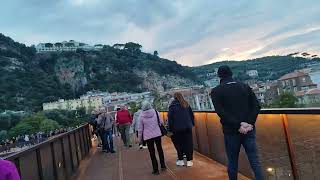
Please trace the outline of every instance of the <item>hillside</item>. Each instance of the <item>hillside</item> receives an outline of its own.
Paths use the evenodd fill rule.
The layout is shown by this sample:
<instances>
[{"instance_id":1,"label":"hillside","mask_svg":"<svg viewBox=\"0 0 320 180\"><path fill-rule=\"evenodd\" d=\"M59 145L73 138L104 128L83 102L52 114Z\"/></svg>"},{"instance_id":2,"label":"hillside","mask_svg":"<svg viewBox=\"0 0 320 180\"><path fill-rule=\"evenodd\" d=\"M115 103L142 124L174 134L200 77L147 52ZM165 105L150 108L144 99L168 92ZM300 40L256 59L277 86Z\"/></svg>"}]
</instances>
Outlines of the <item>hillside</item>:
<instances>
[{"instance_id":1,"label":"hillside","mask_svg":"<svg viewBox=\"0 0 320 180\"><path fill-rule=\"evenodd\" d=\"M209 73L213 73L215 69L222 65L229 65L232 69L234 71L234 75L237 79L243 81L251 78L247 75L246 76L246 71L251 70L257 70L259 74L258 80L264 81L269 80L275 80L287 73L307 67L309 64L313 63L320 62L319 58L308 59L301 57L294 57L290 55L286 56L271 56L259 58L251 60L241 61L225 61L197 67L192 68L192 71L199 76L201 80L205 80L213 78L205 75Z\"/></svg>"},{"instance_id":2,"label":"hillside","mask_svg":"<svg viewBox=\"0 0 320 180\"><path fill-rule=\"evenodd\" d=\"M38 111L42 109L42 103L47 102L55 101L61 98L68 99L76 98L88 91L93 90L97 90L113 92L125 92L160 91L183 86L189 86L199 84L206 80L214 78L206 75L212 72L221 65L229 65L233 69L235 76L238 80L246 80L250 78L244 72L254 69L259 71L259 80L274 80L287 73L304 67L313 62L320 62L320 58L306 59L302 57L284 56L276 56L266 57L245 61L230 61L220 62L198 67L186 67L169 60L158 57L157 53L153 54L145 53L141 51L141 45L134 43L127 43L123 45L123 50L116 47L106 46L100 51L87 51L79 50L76 52L61 52L43 53L37 54L35 48L26 46L14 41L10 38L0 34L0 111L11 110Z\"/></svg>"},{"instance_id":3,"label":"hillside","mask_svg":"<svg viewBox=\"0 0 320 180\"><path fill-rule=\"evenodd\" d=\"M190 70L180 65L175 62L160 58L156 55L141 52L141 45L133 43L126 43L124 49L118 49L110 46L106 46L100 51L93 51L61 52L36 54L34 48L15 42L10 38L0 34L0 112L6 110L15 110L36 111L41 110L43 102L48 102L57 100L61 98L69 99L78 97L87 91L92 90L128 92L156 91L168 89L180 86L189 86L197 83L197 76Z\"/></svg>"}]
</instances>

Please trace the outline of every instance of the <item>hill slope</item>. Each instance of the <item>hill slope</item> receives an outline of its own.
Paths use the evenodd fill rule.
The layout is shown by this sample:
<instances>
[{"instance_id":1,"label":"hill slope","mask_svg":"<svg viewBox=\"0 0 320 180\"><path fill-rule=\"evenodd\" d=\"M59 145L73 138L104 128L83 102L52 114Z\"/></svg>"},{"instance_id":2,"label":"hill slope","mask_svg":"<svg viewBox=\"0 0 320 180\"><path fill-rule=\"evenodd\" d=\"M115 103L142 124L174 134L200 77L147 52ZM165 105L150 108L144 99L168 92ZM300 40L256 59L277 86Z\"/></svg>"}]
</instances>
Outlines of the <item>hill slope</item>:
<instances>
[{"instance_id":1,"label":"hill slope","mask_svg":"<svg viewBox=\"0 0 320 180\"><path fill-rule=\"evenodd\" d=\"M106 45L101 51L92 51L88 52L84 51L36 54L35 49L13 41L13 40L0 34L0 112L7 109L14 110L36 111L41 110L42 102L48 102L57 100L61 98L69 99L78 97L87 91L92 90L128 92L155 91L163 90L181 86L188 86L197 83L196 75L190 70L180 65L175 62L160 58L158 56L145 53L140 51L141 46L134 43L127 43L128 46L124 49L117 49Z\"/></svg>"},{"instance_id":2,"label":"hill slope","mask_svg":"<svg viewBox=\"0 0 320 180\"><path fill-rule=\"evenodd\" d=\"M287 73L307 67L309 64L314 63L320 62L319 58L308 59L301 57L293 57L289 55L287 56L271 56L259 58L251 60L241 61L225 61L197 67L192 68L192 71L200 77L201 77L201 80L206 80L212 78L205 75L208 73L213 73L215 69L222 65L229 65L232 69L236 78L241 81L251 79L247 74L246 76L246 71L251 70L257 70L259 74L258 80L264 81L269 80L275 80Z\"/></svg>"}]
</instances>

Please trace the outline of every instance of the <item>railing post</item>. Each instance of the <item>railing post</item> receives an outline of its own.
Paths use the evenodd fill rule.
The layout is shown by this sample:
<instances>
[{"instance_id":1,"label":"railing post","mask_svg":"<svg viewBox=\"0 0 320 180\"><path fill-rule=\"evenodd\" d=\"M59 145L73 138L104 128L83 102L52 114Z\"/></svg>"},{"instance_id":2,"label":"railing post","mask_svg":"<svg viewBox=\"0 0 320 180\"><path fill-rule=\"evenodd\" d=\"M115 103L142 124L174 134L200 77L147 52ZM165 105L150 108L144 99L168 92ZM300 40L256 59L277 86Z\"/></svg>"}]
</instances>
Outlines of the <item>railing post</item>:
<instances>
[{"instance_id":1,"label":"railing post","mask_svg":"<svg viewBox=\"0 0 320 180\"><path fill-rule=\"evenodd\" d=\"M63 167L65 175L65 179L67 180L68 178L67 166L66 162L64 146L63 138L60 138L60 142L62 150L62 153Z\"/></svg>"},{"instance_id":2,"label":"railing post","mask_svg":"<svg viewBox=\"0 0 320 180\"><path fill-rule=\"evenodd\" d=\"M69 149L70 159L72 163L71 164L72 172L76 171L75 170L73 157L72 150L71 141L70 134L68 134L68 139Z\"/></svg>"},{"instance_id":3,"label":"railing post","mask_svg":"<svg viewBox=\"0 0 320 180\"><path fill-rule=\"evenodd\" d=\"M76 132L77 134L76 130L73 135L74 135L74 139L76 148L76 155L77 161L77 165L78 167L80 162L79 161L78 148L78 144L76 140Z\"/></svg>"},{"instance_id":4,"label":"railing post","mask_svg":"<svg viewBox=\"0 0 320 180\"><path fill-rule=\"evenodd\" d=\"M53 167L53 171L54 179L58 179L58 176L56 164L56 160L54 150L54 144L53 143L55 142L51 142L50 145L52 159Z\"/></svg>"},{"instance_id":5,"label":"railing post","mask_svg":"<svg viewBox=\"0 0 320 180\"><path fill-rule=\"evenodd\" d=\"M39 179L42 180L44 179L43 175L42 166L41 158L40 149L36 149L37 164L38 169Z\"/></svg>"},{"instance_id":6,"label":"railing post","mask_svg":"<svg viewBox=\"0 0 320 180\"><path fill-rule=\"evenodd\" d=\"M286 114L281 114L282 122L286 139L287 146L290 160L291 168L292 168L293 176L295 180L300 180L299 173L298 175L298 170L296 160L295 152L291 137L291 135L289 131L288 122L288 118Z\"/></svg>"},{"instance_id":7,"label":"railing post","mask_svg":"<svg viewBox=\"0 0 320 180\"><path fill-rule=\"evenodd\" d=\"M210 157L211 155L211 142L209 138L209 134L208 131L209 133L208 128L208 112L205 112L205 118L206 128L207 134L206 132L208 141L209 148L208 146L209 153L208 153Z\"/></svg>"}]
</instances>

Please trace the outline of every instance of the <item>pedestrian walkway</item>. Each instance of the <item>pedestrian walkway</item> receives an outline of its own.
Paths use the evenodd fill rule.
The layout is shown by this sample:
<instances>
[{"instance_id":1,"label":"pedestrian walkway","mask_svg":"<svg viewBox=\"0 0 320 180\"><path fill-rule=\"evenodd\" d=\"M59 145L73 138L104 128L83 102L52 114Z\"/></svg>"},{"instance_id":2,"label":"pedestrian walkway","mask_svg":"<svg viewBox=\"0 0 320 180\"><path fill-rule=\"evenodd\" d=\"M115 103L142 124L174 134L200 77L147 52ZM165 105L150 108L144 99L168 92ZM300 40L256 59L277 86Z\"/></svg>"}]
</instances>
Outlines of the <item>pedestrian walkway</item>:
<instances>
[{"instance_id":1,"label":"pedestrian walkway","mask_svg":"<svg viewBox=\"0 0 320 180\"><path fill-rule=\"evenodd\" d=\"M166 161L168 169L160 174L158 177L151 174L152 169L148 151L147 149L139 150L137 146L129 149L124 147L123 146L119 139L115 140L117 149L117 153L113 154L107 154L100 152L100 150L94 147L91 153L91 155L82 162L76 175L71 179L76 180L116 180L133 180L137 179L142 180L148 180L152 179L157 180L204 180L208 179L213 180L228 180L226 169L224 166L214 161L195 152L194 157L194 165L192 168L182 167L178 167L175 165L176 159L176 153L174 147L168 138L163 138L163 147L165 154ZM248 178L240 175L240 180L247 180Z\"/></svg>"}]
</instances>

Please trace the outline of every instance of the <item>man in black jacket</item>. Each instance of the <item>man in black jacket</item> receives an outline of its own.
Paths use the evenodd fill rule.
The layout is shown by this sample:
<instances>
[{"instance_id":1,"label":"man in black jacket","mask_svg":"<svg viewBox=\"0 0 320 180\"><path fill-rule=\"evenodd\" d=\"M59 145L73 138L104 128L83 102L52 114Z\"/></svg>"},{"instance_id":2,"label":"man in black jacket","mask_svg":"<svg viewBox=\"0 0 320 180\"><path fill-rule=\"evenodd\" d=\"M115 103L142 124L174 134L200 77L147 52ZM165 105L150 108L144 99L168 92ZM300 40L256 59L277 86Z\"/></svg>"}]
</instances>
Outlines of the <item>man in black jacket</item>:
<instances>
[{"instance_id":1,"label":"man in black jacket","mask_svg":"<svg viewBox=\"0 0 320 180\"><path fill-rule=\"evenodd\" d=\"M241 144L244 148L248 157L249 162L257 180L263 180L263 175L260 163L258 159L256 144L256 138L255 123L261 107L254 93L249 86L243 83L234 81L232 77L232 70L227 66L221 66L218 70L218 75L220 79L220 85L214 88L211 93L211 97L215 108L215 110L220 118L224 134L225 146L226 152L228 159L228 174L230 180L237 180L238 168L238 160Z\"/></svg>"}]
</instances>

